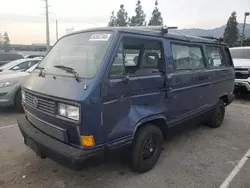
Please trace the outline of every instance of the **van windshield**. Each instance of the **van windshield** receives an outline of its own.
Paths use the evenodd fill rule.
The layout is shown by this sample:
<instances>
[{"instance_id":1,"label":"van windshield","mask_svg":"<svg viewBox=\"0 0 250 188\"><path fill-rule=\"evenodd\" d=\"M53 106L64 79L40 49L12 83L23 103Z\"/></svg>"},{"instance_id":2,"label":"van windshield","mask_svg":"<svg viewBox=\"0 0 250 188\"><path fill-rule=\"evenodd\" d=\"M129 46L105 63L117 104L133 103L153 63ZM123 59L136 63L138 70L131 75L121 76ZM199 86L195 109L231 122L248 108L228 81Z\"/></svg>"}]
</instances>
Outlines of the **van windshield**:
<instances>
[{"instance_id":1,"label":"van windshield","mask_svg":"<svg viewBox=\"0 0 250 188\"><path fill-rule=\"evenodd\" d=\"M111 39L111 32L106 32L100 31L102 32L90 32L75 34L60 39L57 43L51 50L44 58L38 66L44 69L46 74L50 74L66 76L71 76L73 75L66 71L65 70L56 68L55 66L66 66L74 69L78 73L81 78L92 78L95 74L99 67L105 55L110 43Z\"/></svg>"},{"instance_id":2,"label":"van windshield","mask_svg":"<svg viewBox=\"0 0 250 188\"><path fill-rule=\"evenodd\" d=\"M250 59L250 49L248 48L231 48L230 51L231 55L233 59Z\"/></svg>"}]
</instances>

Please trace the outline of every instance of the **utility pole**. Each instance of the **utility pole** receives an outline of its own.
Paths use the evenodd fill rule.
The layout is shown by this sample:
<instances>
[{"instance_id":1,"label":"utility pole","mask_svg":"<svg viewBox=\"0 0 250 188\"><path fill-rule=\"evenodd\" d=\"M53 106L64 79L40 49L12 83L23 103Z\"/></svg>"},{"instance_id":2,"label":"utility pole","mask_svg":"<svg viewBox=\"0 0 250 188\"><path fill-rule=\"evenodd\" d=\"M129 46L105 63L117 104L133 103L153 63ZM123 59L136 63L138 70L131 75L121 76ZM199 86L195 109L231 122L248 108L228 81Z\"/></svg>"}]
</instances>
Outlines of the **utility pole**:
<instances>
[{"instance_id":1,"label":"utility pole","mask_svg":"<svg viewBox=\"0 0 250 188\"><path fill-rule=\"evenodd\" d=\"M45 0L45 4L46 14L46 39L47 51L51 50L50 49L50 40L49 25L49 17L48 4L48 0Z\"/></svg>"},{"instance_id":2,"label":"utility pole","mask_svg":"<svg viewBox=\"0 0 250 188\"><path fill-rule=\"evenodd\" d=\"M56 20L56 42L58 39L58 20Z\"/></svg>"},{"instance_id":3,"label":"utility pole","mask_svg":"<svg viewBox=\"0 0 250 188\"><path fill-rule=\"evenodd\" d=\"M242 31L241 42L241 46L243 46L243 42L245 33L245 29L246 21L246 17L250 15L250 13L249 12L245 12L244 19L243 27Z\"/></svg>"}]
</instances>

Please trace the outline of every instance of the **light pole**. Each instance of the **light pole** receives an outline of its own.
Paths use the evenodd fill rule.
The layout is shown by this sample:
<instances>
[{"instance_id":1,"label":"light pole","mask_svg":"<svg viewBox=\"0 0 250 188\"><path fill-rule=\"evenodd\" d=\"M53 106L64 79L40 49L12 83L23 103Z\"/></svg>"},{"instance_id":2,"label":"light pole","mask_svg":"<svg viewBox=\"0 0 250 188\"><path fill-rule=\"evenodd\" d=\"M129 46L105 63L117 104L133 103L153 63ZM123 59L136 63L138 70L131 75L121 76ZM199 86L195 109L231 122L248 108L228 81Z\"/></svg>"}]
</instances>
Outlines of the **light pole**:
<instances>
[{"instance_id":1,"label":"light pole","mask_svg":"<svg viewBox=\"0 0 250 188\"><path fill-rule=\"evenodd\" d=\"M46 8L45 6L46 12L46 39L47 51L51 50L50 49L50 39L49 24L49 17L48 4L48 0L45 0L45 4Z\"/></svg>"},{"instance_id":2,"label":"light pole","mask_svg":"<svg viewBox=\"0 0 250 188\"><path fill-rule=\"evenodd\" d=\"M58 20L56 20L56 42L58 39Z\"/></svg>"},{"instance_id":3,"label":"light pole","mask_svg":"<svg viewBox=\"0 0 250 188\"><path fill-rule=\"evenodd\" d=\"M250 13L249 12L245 12L244 19L243 27L242 31L241 42L241 46L243 46L243 42L245 33L245 29L246 21L246 17L250 15Z\"/></svg>"}]
</instances>

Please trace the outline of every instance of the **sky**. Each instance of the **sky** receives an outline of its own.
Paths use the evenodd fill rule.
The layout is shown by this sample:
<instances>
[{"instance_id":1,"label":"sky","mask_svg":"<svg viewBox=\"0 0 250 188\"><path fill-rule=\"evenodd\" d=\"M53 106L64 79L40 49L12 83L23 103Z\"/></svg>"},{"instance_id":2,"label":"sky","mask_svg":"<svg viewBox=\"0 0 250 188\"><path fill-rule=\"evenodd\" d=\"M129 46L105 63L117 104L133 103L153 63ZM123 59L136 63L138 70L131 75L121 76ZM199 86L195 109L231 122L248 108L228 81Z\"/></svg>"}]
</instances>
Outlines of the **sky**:
<instances>
[{"instance_id":1,"label":"sky","mask_svg":"<svg viewBox=\"0 0 250 188\"><path fill-rule=\"evenodd\" d=\"M178 28L199 28L210 29L224 25L227 21L232 11L237 11L237 20L242 23L244 19L244 13L250 10L250 0L165 0L158 0L161 13L164 21L164 25L173 26L178 26ZM65 0L48 0L49 4L50 19L50 39L52 45L56 40L56 26L55 21L58 20L59 36L60 37L66 34L66 28L73 28L75 31L88 28L107 26L112 10L116 12L118 11L120 4L124 4L125 8L128 13L129 17L133 16L137 0ZM0 34L7 30L12 44L19 44L46 43L45 10L45 4L44 0L0 0L1 9L0 14ZM149 20L154 8L154 0L141 0L143 8L147 16L146 19ZM250 24L250 16L246 22Z\"/></svg>"}]
</instances>

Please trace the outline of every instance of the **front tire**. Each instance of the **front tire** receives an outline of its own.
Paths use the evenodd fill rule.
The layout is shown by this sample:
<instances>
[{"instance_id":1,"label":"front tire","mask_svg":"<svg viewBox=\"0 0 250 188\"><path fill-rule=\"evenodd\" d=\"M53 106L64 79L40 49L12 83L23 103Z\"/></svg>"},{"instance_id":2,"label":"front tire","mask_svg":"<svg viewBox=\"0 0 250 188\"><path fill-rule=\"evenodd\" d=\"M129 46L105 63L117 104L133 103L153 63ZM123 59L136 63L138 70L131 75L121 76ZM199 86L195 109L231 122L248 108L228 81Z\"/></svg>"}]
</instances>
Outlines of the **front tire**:
<instances>
[{"instance_id":1,"label":"front tire","mask_svg":"<svg viewBox=\"0 0 250 188\"><path fill-rule=\"evenodd\" d=\"M22 113L23 112L24 112L21 100L22 100L21 93L20 89L19 92L18 90L15 96L15 108L17 111Z\"/></svg>"},{"instance_id":2,"label":"front tire","mask_svg":"<svg viewBox=\"0 0 250 188\"><path fill-rule=\"evenodd\" d=\"M212 128L217 128L221 126L224 120L225 112L225 106L224 101L220 99L217 104L215 109L212 114L211 120L208 123L208 125Z\"/></svg>"},{"instance_id":3,"label":"front tire","mask_svg":"<svg viewBox=\"0 0 250 188\"><path fill-rule=\"evenodd\" d=\"M154 167L160 156L162 148L163 140L163 136L161 130L157 127L153 125L145 125L145 127L142 127L136 135L133 145L131 159L131 168L136 172L143 173L148 171Z\"/></svg>"}]
</instances>

